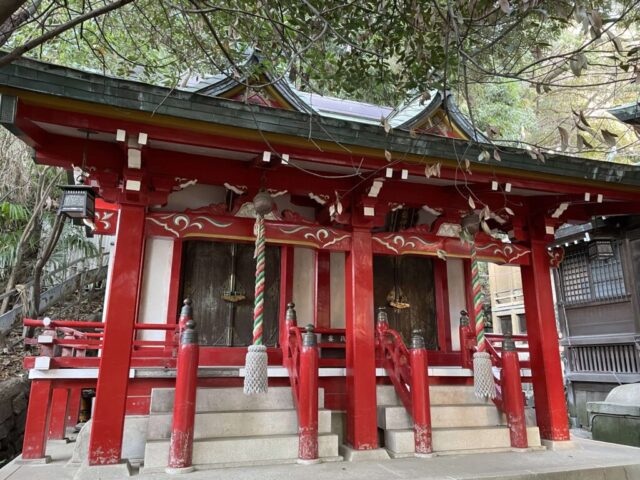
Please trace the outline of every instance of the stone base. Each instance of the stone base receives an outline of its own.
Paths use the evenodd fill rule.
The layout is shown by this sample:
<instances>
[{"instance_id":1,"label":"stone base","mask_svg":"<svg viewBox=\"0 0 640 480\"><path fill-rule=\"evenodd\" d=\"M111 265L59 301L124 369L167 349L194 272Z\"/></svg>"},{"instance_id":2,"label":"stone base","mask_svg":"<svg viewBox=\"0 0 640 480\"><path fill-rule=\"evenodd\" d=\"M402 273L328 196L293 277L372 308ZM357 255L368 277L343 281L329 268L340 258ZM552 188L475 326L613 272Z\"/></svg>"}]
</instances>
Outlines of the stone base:
<instances>
[{"instance_id":1,"label":"stone base","mask_svg":"<svg viewBox=\"0 0 640 480\"><path fill-rule=\"evenodd\" d=\"M300 465L313 465L321 463L323 461L319 458L315 459L309 459L311 460L299 459L295 462Z\"/></svg>"},{"instance_id":2,"label":"stone base","mask_svg":"<svg viewBox=\"0 0 640 480\"><path fill-rule=\"evenodd\" d=\"M196 469L192 466L189 467L175 468L173 468L169 467L165 468L165 473L172 475L179 474L184 474L193 472Z\"/></svg>"},{"instance_id":3,"label":"stone base","mask_svg":"<svg viewBox=\"0 0 640 480\"><path fill-rule=\"evenodd\" d=\"M365 450L358 450L346 445L340 445L339 449L340 455L345 459L343 460L352 462L363 461L388 460L390 457L386 449L380 448Z\"/></svg>"},{"instance_id":4,"label":"stone base","mask_svg":"<svg viewBox=\"0 0 640 480\"><path fill-rule=\"evenodd\" d=\"M97 480L120 479L124 477L131 477L131 469L128 461L124 460L117 464L109 465L103 465L91 466L84 462L74 475L73 480Z\"/></svg>"},{"instance_id":5,"label":"stone base","mask_svg":"<svg viewBox=\"0 0 640 480\"><path fill-rule=\"evenodd\" d=\"M431 453L414 453L414 457L419 458L426 459L433 458L435 454Z\"/></svg>"},{"instance_id":6,"label":"stone base","mask_svg":"<svg viewBox=\"0 0 640 480\"><path fill-rule=\"evenodd\" d=\"M68 438L64 438L62 439L51 439L47 440L47 445L65 445L71 442L70 441Z\"/></svg>"},{"instance_id":7,"label":"stone base","mask_svg":"<svg viewBox=\"0 0 640 480\"><path fill-rule=\"evenodd\" d=\"M23 459L22 456L18 457L15 461L16 464L21 465L42 465L47 464L51 462L51 457L48 455L45 456L41 458L31 459Z\"/></svg>"},{"instance_id":8,"label":"stone base","mask_svg":"<svg viewBox=\"0 0 640 480\"><path fill-rule=\"evenodd\" d=\"M574 442L570 440L560 441L556 441L544 439L541 439L542 446L546 447L549 450L555 451L558 450L564 450L577 448Z\"/></svg>"}]
</instances>

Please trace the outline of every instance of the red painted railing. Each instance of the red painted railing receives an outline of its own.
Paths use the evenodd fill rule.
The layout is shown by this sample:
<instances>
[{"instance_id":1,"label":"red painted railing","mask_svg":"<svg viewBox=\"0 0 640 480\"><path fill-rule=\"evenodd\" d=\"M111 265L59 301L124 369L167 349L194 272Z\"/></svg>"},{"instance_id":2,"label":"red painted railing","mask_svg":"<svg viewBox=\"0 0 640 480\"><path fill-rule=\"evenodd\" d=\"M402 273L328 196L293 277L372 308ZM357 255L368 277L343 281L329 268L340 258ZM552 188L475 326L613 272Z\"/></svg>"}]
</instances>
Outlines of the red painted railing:
<instances>
[{"instance_id":1,"label":"red painted railing","mask_svg":"<svg viewBox=\"0 0 640 480\"><path fill-rule=\"evenodd\" d=\"M430 409L429 384L427 354L423 337L416 331L412 337L411 350L407 348L398 332L389 328L385 310L380 308L376 328L376 347L379 358L406 410L411 414L414 424L414 436L415 452L417 456L429 456L432 452L432 433Z\"/></svg>"},{"instance_id":2,"label":"red painted railing","mask_svg":"<svg viewBox=\"0 0 640 480\"><path fill-rule=\"evenodd\" d=\"M527 335L510 335L484 334L487 341L487 351L490 355L492 364L500 373L498 377L494 372L494 380L497 394L493 401L497 408L504 412L510 432L511 446L515 448L526 448L528 444L524 408L524 395L522 389L522 378L529 379L521 375L521 367L530 368L530 362L528 358L521 362L519 356L529 352ZM462 355L462 367L473 368L473 354L476 345L475 336L469 325L469 318L465 311L461 311L460 336ZM527 342L527 346L516 347L515 342L523 343Z\"/></svg>"},{"instance_id":3,"label":"red painted railing","mask_svg":"<svg viewBox=\"0 0 640 480\"><path fill-rule=\"evenodd\" d=\"M287 345L287 351L283 358L285 365L288 369L291 387L295 406L297 409L299 398L299 383L300 361L300 352L302 345L302 335L299 327L294 323L292 324L288 317L286 325L289 335Z\"/></svg>"},{"instance_id":4,"label":"red painted railing","mask_svg":"<svg viewBox=\"0 0 640 480\"><path fill-rule=\"evenodd\" d=\"M286 326L288 333L286 352L283 359L285 365L288 369L294 403L296 407L298 416L299 451L298 462L303 464L316 463L319 457L318 442L318 416L319 356L316 335L313 326L309 325L302 334L303 329L297 326L297 322L294 304L290 303L287 307L286 318Z\"/></svg>"},{"instance_id":5,"label":"red painted railing","mask_svg":"<svg viewBox=\"0 0 640 480\"><path fill-rule=\"evenodd\" d=\"M24 318L23 325L29 327L41 327L44 331L36 338L26 338L25 343L31 345L39 345L41 356L58 357L86 357L87 352L92 350L99 351L102 347L102 338L104 334L104 323L99 322L64 320L53 320L46 318L42 320ZM155 340L134 340L133 345L139 350L148 347L155 347L153 351L160 347L172 348L177 346L177 336L168 340L163 341ZM134 329L138 331L146 330L177 331L179 325L173 324L135 324ZM79 329L89 329L94 331L85 332ZM59 352L54 346L60 347Z\"/></svg>"},{"instance_id":6,"label":"red painted railing","mask_svg":"<svg viewBox=\"0 0 640 480\"><path fill-rule=\"evenodd\" d=\"M411 391L411 379L410 354L398 332L388 327L388 323L384 322L378 321L377 328L376 344L380 360L383 367L387 373L400 399L409 413L413 411Z\"/></svg>"}]
</instances>

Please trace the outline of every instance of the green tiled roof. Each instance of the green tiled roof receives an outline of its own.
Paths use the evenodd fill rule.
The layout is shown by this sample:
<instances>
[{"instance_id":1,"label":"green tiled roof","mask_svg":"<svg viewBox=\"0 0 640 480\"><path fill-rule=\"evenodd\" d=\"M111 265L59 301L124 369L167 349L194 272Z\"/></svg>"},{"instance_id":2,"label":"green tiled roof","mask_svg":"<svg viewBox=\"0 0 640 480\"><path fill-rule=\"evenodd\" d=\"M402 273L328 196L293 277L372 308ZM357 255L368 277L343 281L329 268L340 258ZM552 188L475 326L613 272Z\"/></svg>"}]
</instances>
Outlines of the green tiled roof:
<instances>
[{"instance_id":1,"label":"green tiled roof","mask_svg":"<svg viewBox=\"0 0 640 480\"><path fill-rule=\"evenodd\" d=\"M159 115L166 115L216 124L287 135L318 141L337 142L343 145L361 146L394 152L395 156L409 154L478 163L478 156L485 149L492 151L492 146L428 135L413 138L407 130L396 128L386 135L382 126L300 112L244 104L239 102L211 97L193 92L167 88L85 72L27 59L21 59L0 69L0 85L22 90ZM640 186L640 167L580 158L545 152L545 163L534 160L522 149L500 147L502 162L490 161L497 169L510 168L525 172L545 173L567 178L617 183L627 185Z\"/></svg>"}]
</instances>

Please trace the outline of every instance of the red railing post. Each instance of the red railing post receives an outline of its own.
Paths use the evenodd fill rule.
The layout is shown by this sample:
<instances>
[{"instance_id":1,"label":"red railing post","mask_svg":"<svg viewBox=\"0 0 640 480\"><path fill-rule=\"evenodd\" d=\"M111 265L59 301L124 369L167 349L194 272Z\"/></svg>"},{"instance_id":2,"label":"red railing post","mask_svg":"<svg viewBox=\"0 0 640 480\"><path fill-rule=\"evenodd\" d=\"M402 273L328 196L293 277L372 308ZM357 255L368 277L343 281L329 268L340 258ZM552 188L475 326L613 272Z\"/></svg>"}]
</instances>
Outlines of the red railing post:
<instances>
[{"instance_id":1,"label":"red railing post","mask_svg":"<svg viewBox=\"0 0 640 480\"><path fill-rule=\"evenodd\" d=\"M42 333L38 337L38 341L40 349L38 354L41 356L55 357L55 346L53 340L57 337L55 327L49 317L45 317L42 321L43 329Z\"/></svg>"},{"instance_id":2,"label":"red railing post","mask_svg":"<svg viewBox=\"0 0 640 480\"><path fill-rule=\"evenodd\" d=\"M383 342L385 338L386 333L389 329L388 316L385 307L378 307L377 317L376 322L376 336L377 346L381 347ZM379 349L379 354L381 351Z\"/></svg>"},{"instance_id":3,"label":"red railing post","mask_svg":"<svg viewBox=\"0 0 640 480\"><path fill-rule=\"evenodd\" d=\"M410 353L411 377L411 392L414 427L415 449L416 456L423 457L427 457L431 455L432 451L432 433L430 409L428 366L427 353L423 336L418 331L414 331L412 335L412 341Z\"/></svg>"},{"instance_id":4,"label":"red railing post","mask_svg":"<svg viewBox=\"0 0 640 480\"><path fill-rule=\"evenodd\" d=\"M511 446L514 448L527 448L528 444L524 404L524 399L521 382L519 358L514 342L509 334L505 334L503 342L501 358L502 365L501 378L500 380L503 398L503 404L510 432Z\"/></svg>"},{"instance_id":5,"label":"red railing post","mask_svg":"<svg viewBox=\"0 0 640 480\"><path fill-rule=\"evenodd\" d=\"M286 338L286 343L283 347L283 363L285 367L288 367L291 360L289 357L289 338L290 332L292 327L297 327L297 317L294 303L291 302L287 304L287 308L285 318L285 327L288 334L283 338Z\"/></svg>"},{"instance_id":6,"label":"red railing post","mask_svg":"<svg viewBox=\"0 0 640 480\"><path fill-rule=\"evenodd\" d=\"M318 361L319 357L316 337L312 325L308 325L303 336L303 341L300 353L299 388L298 412L299 426L299 446L298 463L305 464L319 463L318 442Z\"/></svg>"},{"instance_id":7,"label":"red railing post","mask_svg":"<svg viewBox=\"0 0 640 480\"><path fill-rule=\"evenodd\" d=\"M49 409L51 404L52 390L52 380L48 379L41 380L33 380L31 384L28 408L24 435L22 455L22 460L38 460L47 463L50 459L45 455L49 420Z\"/></svg>"},{"instance_id":8,"label":"red railing post","mask_svg":"<svg viewBox=\"0 0 640 480\"><path fill-rule=\"evenodd\" d=\"M178 325L179 323L179 333L181 334L187 322L192 319L192 315L191 300L187 298L183 301L183 305L180 312L179 320Z\"/></svg>"},{"instance_id":9,"label":"red railing post","mask_svg":"<svg viewBox=\"0 0 640 480\"><path fill-rule=\"evenodd\" d=\"M195 330L195 322L191 319L191 307L186 301L181 313L181 318L188 316L189 320L184 323L179 346L177 362L175 395L168 467L167 465L166 473L187 473L194 470L192 464L192 457L196 403L196 396L198 361L199 350L197 334Z\"/></svg>"},{"instance_id":10,"label":"red railing post","mask_svg":"<svg viewBox=\"0 0 640 480\"><path fill-rule=\"evenodd\" d=\"M473 357L472 346L471 344L475 338L475 335L472 331L468 314L464 309L460 313L460 320L459 331L462 368L473 368Z\"/></svg>"}]
</instances>

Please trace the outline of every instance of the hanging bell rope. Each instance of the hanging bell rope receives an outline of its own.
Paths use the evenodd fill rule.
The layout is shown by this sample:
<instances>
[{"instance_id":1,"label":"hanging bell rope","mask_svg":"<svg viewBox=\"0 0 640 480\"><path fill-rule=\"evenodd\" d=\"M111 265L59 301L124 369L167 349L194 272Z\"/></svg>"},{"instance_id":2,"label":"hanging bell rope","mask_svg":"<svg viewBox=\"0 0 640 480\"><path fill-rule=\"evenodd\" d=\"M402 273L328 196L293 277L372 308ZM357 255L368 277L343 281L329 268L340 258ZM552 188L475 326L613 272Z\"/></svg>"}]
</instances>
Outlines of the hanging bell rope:
<instances>
[{"instance_id":1,"label":"hanging bell rope","mask_svg":"<svg viewBox=\"0 0 640 480\"><path fill-rule=\"evenodd\" d=\"M484 330L484 323L485 319L483 307L483 302L479 270L476 254L475 246L472 242L471 247L471 277L474 307L473 311L474 315L476 342L476 351L473 357L474 379L474 387L475 395L480 398L487 398L492 399L496 397L496 391L490 355L487 351L487 342Z\"/></svg>"},{"instance_id":2,"label":"hanging bell rope","mask_svg":"<svg viewBox=\"0 0 640 480\"><path fill-rule=\"evenodd\" d=\"M256 261L253 336L252 344L248 349L245 361L244 394L249 395L268 392L268 373L267 369L268 363L266 347L263 342L264 299L265 283L265 258L266 240L264 220L264 216L272 210L272 200L268 192L260 191L253 200L256 216L256 221L254 226L255 244L254 257Z\"/></svg>"}]
</instances>

